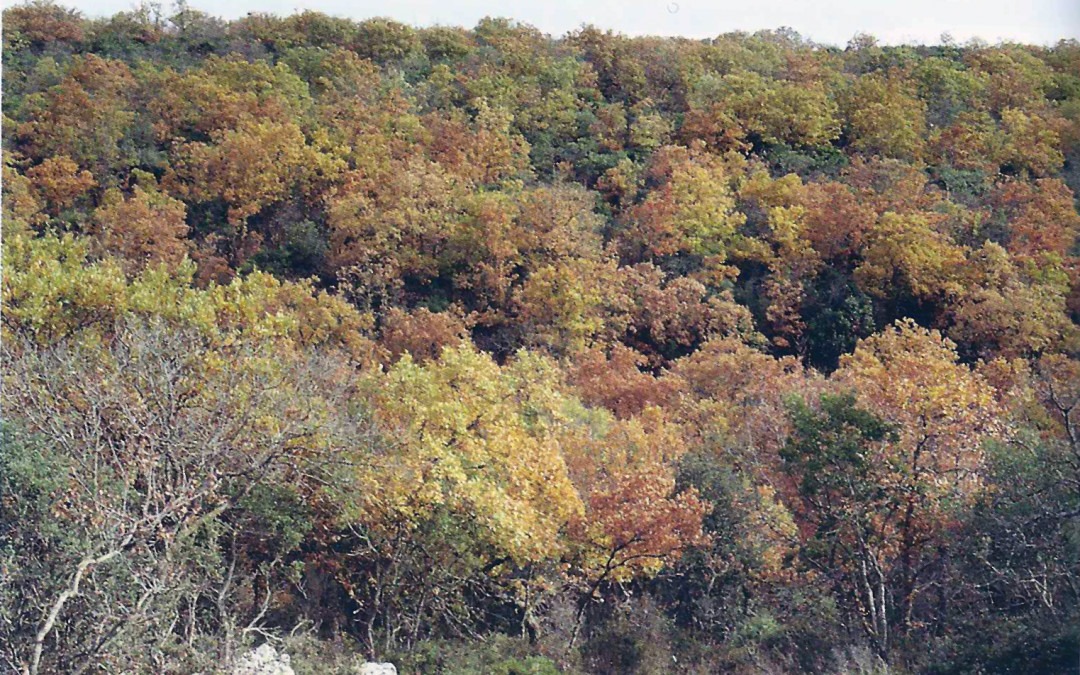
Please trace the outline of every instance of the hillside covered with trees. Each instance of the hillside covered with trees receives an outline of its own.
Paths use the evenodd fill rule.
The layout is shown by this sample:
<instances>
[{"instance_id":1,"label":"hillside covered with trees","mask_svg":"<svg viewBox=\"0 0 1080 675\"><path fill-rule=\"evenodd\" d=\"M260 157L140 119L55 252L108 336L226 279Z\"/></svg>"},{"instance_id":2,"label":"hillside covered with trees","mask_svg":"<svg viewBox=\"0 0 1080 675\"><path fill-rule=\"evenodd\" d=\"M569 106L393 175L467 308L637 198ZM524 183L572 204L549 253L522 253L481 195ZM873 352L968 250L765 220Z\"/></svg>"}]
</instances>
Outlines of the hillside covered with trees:
<instances>
[{"instance_id":1,"label":"hillside covered with trees","mask_svg":"<svg viewBox=\"0 0 1080 675\"><path fill-rule=\"evenodd\" d=\"M226 673L239 654L267 641L290 653L297 673L347 673L364 659L393 660L402 673L1075 673L1080 646L1080 44L885 46L862 34L842 48L815 44L786 29L697 40L622 36L590 27L556 38L510 20L485 19L472 29L341 19L313 12L223 21L179 5L89 19L61 6L36 1L3 10L3 422L0 449L0 673Z\"/></svg>"}]
</instances>

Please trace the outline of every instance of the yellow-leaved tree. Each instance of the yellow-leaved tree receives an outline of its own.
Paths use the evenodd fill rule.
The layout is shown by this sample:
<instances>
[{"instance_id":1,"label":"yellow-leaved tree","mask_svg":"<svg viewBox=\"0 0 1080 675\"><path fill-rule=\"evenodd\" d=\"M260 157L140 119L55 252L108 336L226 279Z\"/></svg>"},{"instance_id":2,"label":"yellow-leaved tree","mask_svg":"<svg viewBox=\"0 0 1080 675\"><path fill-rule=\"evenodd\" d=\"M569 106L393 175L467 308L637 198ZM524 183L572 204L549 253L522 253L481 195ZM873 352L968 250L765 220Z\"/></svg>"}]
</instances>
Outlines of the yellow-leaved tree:
<instances>
[{"instance_id":1,"label":"yellow-leaved tree","mask_svg":"<svg viewBox=\"0 0 1080 675\"><path fill-rule=\"evenodd\" d=\"M362 477L362 512L375 524L420 523L442 508L473 524L486 545L499 555L520 563L556 557L560 550L559 532L582 508L557 444L532 417L543 414L530 399L531 384L512 369L502 369L491 357L466 346L446 348L439 359L420 365L407 355L385 373L373 373L365 382L371 389L372 405L384 435L395 440L383 456L372 458Z\"/></svg>"}]
</instances>

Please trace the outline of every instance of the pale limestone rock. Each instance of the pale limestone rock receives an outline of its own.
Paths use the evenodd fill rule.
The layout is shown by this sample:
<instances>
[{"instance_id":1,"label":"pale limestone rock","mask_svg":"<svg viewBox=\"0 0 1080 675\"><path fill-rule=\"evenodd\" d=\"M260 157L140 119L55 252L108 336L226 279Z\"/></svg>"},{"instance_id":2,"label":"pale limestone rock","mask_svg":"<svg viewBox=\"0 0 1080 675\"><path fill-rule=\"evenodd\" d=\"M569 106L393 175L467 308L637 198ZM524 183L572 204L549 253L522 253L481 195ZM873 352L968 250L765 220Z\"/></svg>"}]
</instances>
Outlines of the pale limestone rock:
<instances>
[{"instance_id":1,"label":"pale limestone rock","mask_svg":"<svg viewBox=\"0 0 1080 675\"><path fill-rule=\"evenodd\" d=\"M386 663L368 662L361 665L357 671L357 675L397 675L397 670L395 665L391 663Z\"/></svg>"},{"instance_id":2,"label":"pale limestone rock","mask_svg":"<svg viewBox=\"0 0 1080 675\"><path fill-rule=\"evenodd\" d=\"M233 669L230 675L296 675L290 664L290 658L288 654L279 654L273 646L268 643L264 644L244 655Z\"/></svg>"}]
</instances>

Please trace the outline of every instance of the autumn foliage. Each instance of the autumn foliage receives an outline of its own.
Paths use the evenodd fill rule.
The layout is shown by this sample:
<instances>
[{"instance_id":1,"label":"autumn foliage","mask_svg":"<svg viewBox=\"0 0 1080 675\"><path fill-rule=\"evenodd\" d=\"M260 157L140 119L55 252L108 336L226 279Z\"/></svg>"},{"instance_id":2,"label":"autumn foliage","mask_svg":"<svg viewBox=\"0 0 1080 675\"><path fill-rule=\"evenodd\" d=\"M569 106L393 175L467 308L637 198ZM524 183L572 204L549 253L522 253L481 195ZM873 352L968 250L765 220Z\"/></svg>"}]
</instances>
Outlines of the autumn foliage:
<instances>
[{"instance_id":1,"label":"autumn foliage","mask_svg":"<svg viewBox=\"0 0 1080 675\"><path fill-rule=\"evenodd\" d=\"M1080 45L882 46L862 35L843 48L816 44L787 29L704 39L633 38L585 27L557 39L514 21L487 18L471 29L341 19L313 12L222 21L181 4L172 12L153 4L97 20L36 0L3 11L3 425L0 429L0 672L211 672L267 639L295 648L297 672L348 672L353 659L397 659L404 672L583 673L682 672L1061 672L1075 666L1080 577L1075 551L1080 497Z\"/></svg>"}]
</instances>

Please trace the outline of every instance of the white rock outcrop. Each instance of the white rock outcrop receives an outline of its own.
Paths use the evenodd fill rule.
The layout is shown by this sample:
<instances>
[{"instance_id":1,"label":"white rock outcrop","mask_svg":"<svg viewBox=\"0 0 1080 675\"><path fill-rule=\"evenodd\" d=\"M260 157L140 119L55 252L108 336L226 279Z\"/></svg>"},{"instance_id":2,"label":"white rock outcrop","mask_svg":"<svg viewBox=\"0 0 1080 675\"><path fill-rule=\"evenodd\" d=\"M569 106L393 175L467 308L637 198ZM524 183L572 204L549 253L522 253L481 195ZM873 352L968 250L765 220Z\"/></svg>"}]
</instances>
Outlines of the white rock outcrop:
<instances>
[{"instance_id":1,"label":"white rock outcrop","mask_svg":"<svg viewBox=\"0 0 1080 675\"><path fill-rule=\"evenodd\" d=\"M397 675L398 672L395 665L391 663L386 663L368 662L361 665L357 671L357 675Z\"/></svg>"},{"instance_id":2,"label":"white rock outcrop","mask_svg":"<svg viewBox=\"0 0 1080 675\"><path fill-rule=\"evenodd\" d=\"M279 654L273 646L268 643L265 643L259 647L246 653L232 670L230 675L296 675L290 664L290 658L288 654Z\"/></svg>"}]
</instances>

